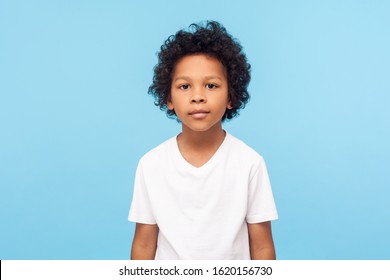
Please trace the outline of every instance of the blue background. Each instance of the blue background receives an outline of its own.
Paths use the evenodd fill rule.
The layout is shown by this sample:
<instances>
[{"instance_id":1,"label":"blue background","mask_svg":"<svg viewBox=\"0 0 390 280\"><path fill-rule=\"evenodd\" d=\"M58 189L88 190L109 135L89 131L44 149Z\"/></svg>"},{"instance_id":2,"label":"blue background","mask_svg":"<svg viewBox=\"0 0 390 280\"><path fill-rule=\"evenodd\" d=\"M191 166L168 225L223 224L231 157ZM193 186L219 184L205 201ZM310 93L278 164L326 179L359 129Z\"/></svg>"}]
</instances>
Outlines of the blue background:
<instances>
[{"instance_id":1,"label":"blue background","mask_svg":"<svg viewBox=\"0 0 390 280\"><path fill-rule=\"evenodd\" d=\"M272 226L278 259L390 259L390 179L389 170L390 148L390 83L390 5L388 1L182 1L6 1L0 1L0 259L128 259L135 224L127 222L136 165L142 154L180 131L180 126L153 105L153 98L147 95L159 47L168 36L194 22L209 19L218 20L242 43L253 69L250 87L251 101L238 118L224 125L228 131L257 150L266 160L280 217Z\"/></svg>"}]
</instances>

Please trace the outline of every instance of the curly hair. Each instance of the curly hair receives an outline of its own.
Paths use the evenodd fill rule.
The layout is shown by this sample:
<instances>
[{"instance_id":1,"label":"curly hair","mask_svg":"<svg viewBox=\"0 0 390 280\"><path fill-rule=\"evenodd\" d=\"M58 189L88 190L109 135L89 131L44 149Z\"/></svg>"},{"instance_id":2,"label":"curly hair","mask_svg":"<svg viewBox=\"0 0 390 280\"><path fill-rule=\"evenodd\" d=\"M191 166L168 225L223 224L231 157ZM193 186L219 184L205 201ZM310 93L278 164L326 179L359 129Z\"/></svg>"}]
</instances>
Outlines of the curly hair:
<instances>
[{"instance_id":1,"label":"curly hair","mask_svg":"<svg viewBox=\"0 0 390 280\"><path fill-rule=\"evenodd\" d=\"M249 95L247 88L250 81L250 66L239 42L231 36L221 24L215 21L207 21L205 25L195 24L191 24L188 30L184 29L169 37L161 47L158 57L158 63L154 68L154 73L153 82L149 88L148 93L155 97L155 105L160 107L161 110L166 111L167 116L173 118L177 118L174 110L169 110L167 106L170 96L172 77L175 66L179 60L185 56L193 54L205 54L214 58L221 62L225 68L227 73L228 89L228 96L232 109L226 109L225 113L222 118L222 121L235 117L240 109L244 108L249 99Z\"/></svg>"}]
</instances>

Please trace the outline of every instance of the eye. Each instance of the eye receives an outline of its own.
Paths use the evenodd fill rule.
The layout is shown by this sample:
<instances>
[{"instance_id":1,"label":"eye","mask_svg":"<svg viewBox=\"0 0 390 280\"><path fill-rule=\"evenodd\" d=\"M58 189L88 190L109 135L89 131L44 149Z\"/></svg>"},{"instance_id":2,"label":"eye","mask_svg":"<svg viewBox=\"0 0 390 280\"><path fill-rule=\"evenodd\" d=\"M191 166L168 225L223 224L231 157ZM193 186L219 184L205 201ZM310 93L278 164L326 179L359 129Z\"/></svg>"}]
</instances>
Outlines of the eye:
<instances>
[{"instance_id":1,"label":"eye","mask_svg":"<svg viewBox=\"0 0 390 280\"><path fill-rule=\"evenodd\" d=\"M183 84L179 86L179 89L186 90L190 88L191 87L187 84Z\"/></svg>"},{"instance_id":2,"label":"eye","mask_svg":"<svg viewBox=\"0 0 390 280\"><path fill-rule=\"evenodd\" d=\"M216 89L218 86L214 84L208 83L210 84L206 84L206 88L209 89Z\"/></svg>"}]
</instances>

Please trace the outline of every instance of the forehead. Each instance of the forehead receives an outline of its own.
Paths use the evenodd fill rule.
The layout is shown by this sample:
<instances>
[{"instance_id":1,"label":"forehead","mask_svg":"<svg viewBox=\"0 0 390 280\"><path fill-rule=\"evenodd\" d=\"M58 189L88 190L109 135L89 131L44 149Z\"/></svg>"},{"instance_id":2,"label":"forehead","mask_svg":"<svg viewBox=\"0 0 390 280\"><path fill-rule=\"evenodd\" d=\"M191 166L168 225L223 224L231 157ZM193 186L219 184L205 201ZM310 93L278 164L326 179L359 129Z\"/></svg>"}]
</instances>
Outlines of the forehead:
<instances>
[{"instance_id":1,"label":"forehead","mask_svg":"<svg viewBox=\"0 0 390 280\"><path fill-rule=\"evenodd\" d=\"M222 63L217 59L211 56L204 54L194 54L185 56L178 61L175 66L172 77L182 76L195 77L202 77L213 76L226 77L226 70Z\"/></svg>"}]
</instances>

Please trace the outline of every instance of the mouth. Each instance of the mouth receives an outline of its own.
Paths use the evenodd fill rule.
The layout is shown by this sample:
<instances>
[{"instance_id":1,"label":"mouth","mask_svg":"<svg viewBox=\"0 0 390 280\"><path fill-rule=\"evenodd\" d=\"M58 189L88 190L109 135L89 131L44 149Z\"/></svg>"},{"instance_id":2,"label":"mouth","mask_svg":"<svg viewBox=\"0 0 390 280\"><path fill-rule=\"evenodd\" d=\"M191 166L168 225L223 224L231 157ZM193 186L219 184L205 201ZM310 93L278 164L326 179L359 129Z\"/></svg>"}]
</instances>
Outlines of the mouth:
<instances>
[{"instance_id":1,"label":"mouth","mask_svg":"<svg viewBox=\"0 0 390 280\"><path fill-rule=\"evenodd\" d=\"M191 112L190 111L189 115L197 119L201 119L206 117L208 115L209 111L203 110L195 110Z\"/></svg>"}]
</instances>

